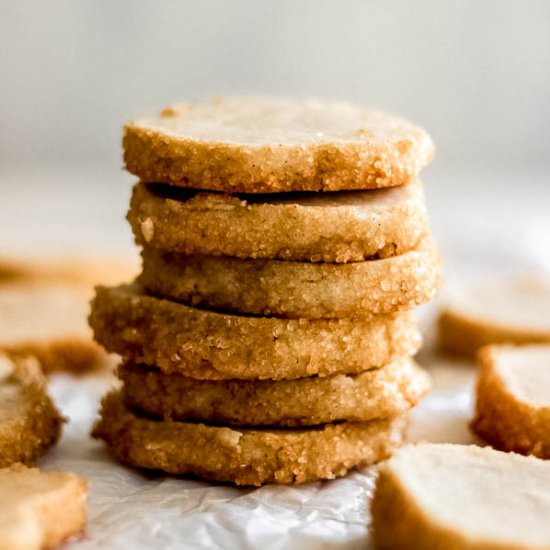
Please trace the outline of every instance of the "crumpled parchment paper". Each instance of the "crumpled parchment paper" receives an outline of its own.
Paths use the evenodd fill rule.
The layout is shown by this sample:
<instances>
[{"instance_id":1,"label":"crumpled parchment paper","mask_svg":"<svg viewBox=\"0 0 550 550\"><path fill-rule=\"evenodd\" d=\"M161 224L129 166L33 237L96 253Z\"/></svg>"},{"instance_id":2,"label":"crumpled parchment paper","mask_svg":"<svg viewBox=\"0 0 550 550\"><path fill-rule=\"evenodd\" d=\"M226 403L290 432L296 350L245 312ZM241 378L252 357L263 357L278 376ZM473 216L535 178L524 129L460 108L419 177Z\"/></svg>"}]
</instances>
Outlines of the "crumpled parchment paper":
<instances>
[{"instance_id":1,"label":"crumpled parchment paper","mask_svg":"<svg viewBox=\"0 0 550 550\"><path fill-rule=\"evenodd\" d=\"M368 547L368 503L373 487L373 468L367 468L341 479L292 487L268 486L257 489L240 489L230 486L180 478L148 476L121 466L112 459L102 443L91 439L89 433L102 394L113 384L113 380L93 378L75 380L65 376L57 376L52 382L51 391L62 412L70 419L59 446L42 461L41 466L46 470L60 469L73 471L89 480L89 525L82 539L71 541L66 547L71 550L131 550L220 549L316 549ZM414 412L410 433L410 441L423 440L468 443L474 441L467 428L471 404L471 388L474 372L472 365L446 362L432 355L422 360L432 373L435 388Z\"/></svg>"}]
</instances>

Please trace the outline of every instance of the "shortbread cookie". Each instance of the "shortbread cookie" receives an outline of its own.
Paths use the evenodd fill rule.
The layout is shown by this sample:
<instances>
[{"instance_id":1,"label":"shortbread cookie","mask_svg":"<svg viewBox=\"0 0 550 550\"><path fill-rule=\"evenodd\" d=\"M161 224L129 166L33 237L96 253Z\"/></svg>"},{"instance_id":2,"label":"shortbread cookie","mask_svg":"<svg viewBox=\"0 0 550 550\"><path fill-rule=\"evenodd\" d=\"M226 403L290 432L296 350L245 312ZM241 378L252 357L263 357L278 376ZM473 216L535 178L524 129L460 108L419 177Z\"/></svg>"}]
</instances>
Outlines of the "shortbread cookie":
<instances>
[{"instance_id":1,"label":"shortbread cookie","mask_svg":"<svg viewBox=\"0 0 550 550\"><path fill-rule=\"evenodd\" d=\"M45 372L66 371L78 374L107 368L111 362L105 353L92 339L91 332L86 322L89 309L90 287L70 284L55 281L23 280L0 285L0 350L13 357L36 356Z\"/></svg>"},{"instance_id":2,"label":"shortbread cookie","mask_svg":"<svg viewBox=\"0 0 550 550\"><path fill-rule=\"evenodd\" d=\"M91 289L98 284L117 284L136 275L139 270L138 258L124 260L117 258L101 258L63 257L41 258L30 260L26 257L8 256L0 256L0 285L12 282L27 282L42 283L61 282L86 288Z\"/></svg>"},{"instance_id":3,"label":"shortbread cookie","mask_svg":"<svg viewBox=\"0 0 550 550\"><path fill-rule=\"evenodd\" d=\"M242 260L234 258L210 256L188 256L147 248L143 250L143 270L138 280L149 293L195 306L202 306L224 311L292 318L324 319L339 318L367 318L409 309L427 302L437 294L440 280L440 262L433 238L426 238L417 249L390 258L343 264L314 263L271 260Z\"/></svg>"},{"instance_id":4,"label":"shortbread cookie","mask_svg":"<svg viewBox=\"0 0 550 550\"><path fill-rule=\"evenodd\" d=\"M550 458L550 345L503 346L489 346L479 351L479 370L476 393L476 410L472 428L480 437L501 450L530 454L543 458Z\"/></svg>"},{"instance_id":5,"label":"shortbread cookie","mask_svg":"<svg viewBox=\"0 0 550 550\"><path fill-rule=\"evenodd\" d=\"M0 550L37 550L56 547L72 536L82 532L86 523L86 505L87 483L74 474L66 472L41 472L37 469L16 466L0 470Z\"/></svg>"},{"instance_id":6,"label":"shortbread cookie","mask_svg":"<svg viewBox=\"0 0 550 550\"><path fill-rule=\"evenodd\" d=\"M305 429L242 429L183 422L154 420L136 415L124 406L120 393L112 393L103 400L101 417L94 427L93 436L104 440L119 460L135 467L165 471L174 474L193 474L207 479L232 482L238 485L260 485L268 483L297 484L320 479L331 479L344 475L351 469L373 463L388 457L402 442L407 422L405 418L358 423L346 422Z\"/></svg>"},{"instance_id":7,"label":"shortbread cookie","mask_svg":"<svg viewBox=\"0 0 550 550\"><path fill-rule=\"evenodd\" d=\"M376 188L400 185L409 181L432 159L434 148L432 141L424 130L402 119L342 102L314 100L296 100L262 97L235 97L215 100L209 103L181 105L166 109L158 116L139 119L125 126L123 144L126 169L146 182L163 182L185 187L231 192L264 193L308 190L317 191Z\"/></svg>"},{"instance_id":8,"label":"shortbread cookie","mask_svg":"<svg viewBox=\"0 0 550 550\"><path fill-rule=\"evenodd\" d=\"M0 353L4 353L15 360L29 356L36 357L44 373L48 375L62 372L77 376L86 375L90 373L97 373L110 372L115 368L117 360L114 356L110 356L90 338L55 338L45 341L37 341L25 340L17 344L4 346L0 349Z\"/></svg>"},{"instance_id":9,"label":"shortbread cookie","mask_svg":"<svg viewBox=\"0 0 550 550\"><path fill-rule=\"evenodd\" d=\"M138 272L135 262L110 259L49 258L30 261L22 257L2 257L0 261L0 350L14 357L35 356L46 373L62 371L78 374L111 368L115 363L92 339L86 320L93 288L97 283L114 284Z\"/></svg>"},{"instance_id":10,"label":"shortbread cookie","mask_svg":"<svg viewBox=\"0 0 550 550\"><path fill-rule=\"evenodd\" d=\"M177 374L165 374L158 370L130 364L119 366L119 376L124 383L122 390L126 406L152 416L213 423L246 426L307 426L345 420L356 422L399 416L414 406L429 389L429 375L408 358L401 358L384 367L355 375L335 375L324 377L312 377L286 381L243 381L239 380L207 381L190 378Z\"/></svg>"},{"instance_id":11,"label":"shortbread cookie","mask_svg":"<svg viewBox=\"0 0 550 550\"><path fill-rule=\"evenodd\" d=\"M540 550L550 548L550 523L547 518L550 507L550 462L480 447L444 444L425 444L406 447L398 451L380 470L372 503L372 519L371 530L375 549L383 550L432 550L437 549L462 550Z\"/></svg>"},{"instance_id":12,"label":"shortbread cookie","mask_svg":"<svg viewBox=\"0 0 550 550\"><path fill-rule=\"evenodd\" d=\"M329 193L300 193L269 195L245 195L235 196L176 188L163 185L151 185L137 184L134 189L128 217L138 244L186 254L222 255L243 258L258 258L341 263L400 254L415 247L428 230L428 224L422 185L417 181L403 187L368 191Z\"/></svg>"},{"instance_id":13,"label":"shortbread cookie","mask_svg":"<svg viewBox=\"0 0 550 550\"><path fill-rule=\"evenodd\" d=\"M15 361L4 355L0 355L0 468L16 463L31 465L51 447L56 443L60 435L63 420L47 394L46 383L37 360L31 357Z\"/></svg>"},{"instance_id":14,"label":"shortbread cookie","mask_svg":"<svg viewBox=\"0 0 550 550\"><path fill-rule=\"evenodd\" d=\"M440 315L438 331L439 346L443 351L472 356L479 348L489 344L510 343L535 343L550 342L550 281L539 278L524 277L510 278L497 277L454 289L449 295Z\"/></svg>"},{"instance_id":15,"label":"shortbread cookie","mask_svg":"<svg viewBox=\"0 0 550 550\"><path fill-rule=\"evenodd\" d=\"M133 362L156 366L165 372L176 372L199 379L288 379L319 375L323 376L336 373L355 373L385 365L395 357L414 354L419 347L420 337L416 324L408 313L380 316L370 321L350 320L294 320L224 314L195 308L174 302L147 296L138 285L124 285L117 287L98 287L89 319L97 340L108 349Z\"/></svg>"}]
</instances>

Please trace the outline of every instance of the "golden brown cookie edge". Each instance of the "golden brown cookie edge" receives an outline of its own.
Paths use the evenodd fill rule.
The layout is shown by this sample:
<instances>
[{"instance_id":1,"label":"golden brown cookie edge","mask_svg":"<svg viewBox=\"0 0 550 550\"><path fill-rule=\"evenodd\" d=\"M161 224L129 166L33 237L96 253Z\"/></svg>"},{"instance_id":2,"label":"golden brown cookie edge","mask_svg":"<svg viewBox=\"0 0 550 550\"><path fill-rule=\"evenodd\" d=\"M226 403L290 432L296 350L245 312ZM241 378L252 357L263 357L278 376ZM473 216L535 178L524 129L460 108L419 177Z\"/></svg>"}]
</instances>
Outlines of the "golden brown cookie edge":
<instances>
[{"instance_id":1,"label":"golden brown cookie edge","mask_svg":"<svg viewBox=\"0 0 550 550\"><path fill-rule=\"evenodd\" d=\"M389 456L394 449L401 444L407 422L404 417L389 421L331 424L308 430L281 430L235 429L180 422L156 421L136 416L123 406L119 393L111 393L103 400L101 417L94 427L93 436L104 440L118 460L134 467L166 471L173 474L190 474L212 480L232 482L238 485L298 484L321 479L332 479L346 474L349 470L377 462Z\"/></svg>"}]
</instances>

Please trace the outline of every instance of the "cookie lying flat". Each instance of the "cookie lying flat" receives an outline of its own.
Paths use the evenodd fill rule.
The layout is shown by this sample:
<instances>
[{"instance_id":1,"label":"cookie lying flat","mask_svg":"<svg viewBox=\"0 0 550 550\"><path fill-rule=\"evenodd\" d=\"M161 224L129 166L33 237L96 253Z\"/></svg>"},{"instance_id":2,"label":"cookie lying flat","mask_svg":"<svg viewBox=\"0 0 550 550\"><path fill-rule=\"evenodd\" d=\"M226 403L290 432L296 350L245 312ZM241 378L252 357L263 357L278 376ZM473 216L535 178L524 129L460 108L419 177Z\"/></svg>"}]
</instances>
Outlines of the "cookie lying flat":
<instances>
[{"instance_id":1,"label":"cookie lying flat","mask_svg":"<svg viewBox=\"0 0 550 550\"><path fill-rule=\"evenodd\" d=\"M508 343L533 343L550 342L550 281L538 278L496 278L455 289L448 299L439 317L438 338L441 349L448 352L472 356L479 348L489 344Z\"/></svg>"},{"instance_id":2,"label":"cookie lying flat","mask_svg":"<svg viewBox=\"0 0 550 550\"><path fill-rule=\"evenodd\" d=\"M402 448L381 468L372 503L372 536L375 548L397 550L405 549L426 550L440 549L461 550L538 550L550 548L550 523L547 518L550 507L550 463L535 458L500 452L489 448L444 444L427 444Z\"/></svg>"},{"instance_id":3,"label":"cookie lying flat","mask_svg":"<svg viewBox=\"0 0 550 550\"><path fill-rule=\"evenodd\" d=\"M402 187L381 190L329 193L299 193L271 195L247 195L235 196L174 188L169 186L137 184L134 188L128 218L138 244L185 254L221 255L242 258L261 258L300 261L348 262L400 254L415 247L428 230L428 224L422 185L417 181Z\"/></svg>"},{"instance_id":4,"label":"cookie lying flat","mask_svg":"<svg viewBox=\"0 0 550 550\"><path fill-rule=\"evenodd\" d=\"M524 346L489 346L479 351L479 370L476 394L476 410L472 428L478 435L494 446L502 450L534 455L543 458L550 458L550 345L528 345Z\"/></svg>"},{"instance_id":5,"label":"cookie lying flat","mask_svg":"<svg viewBox=\"0 0 550 550\"><path fill-rule=\"evenodd\" d=\"M0 285L0 350L14 357L36 356L45 372L64 371L79 373L107 368L109 360L103 350L92 340L90 330L86 323L89 307L90 291L89 287L53 281L33 281L23 280Z\"/></svg>"},{"instance_id":6,"label":"cookie lying flat","mask_svg":"<svg viewBox=\"0 0 550 550\"><path fill-rule=\"evenodd\" d=\"M243 426L308 426L343 420L357 422L397 416L404 413L417 403L430 387L429 375L408 358L402 358L382 368L355 375L334 375L321 378L313 377L287 381L243 381L239 380L207 381L193 379L176 374L165 374L158 370L127 364L119 366L119 376L124 383L122 390L126 406L152 416Z\"/></svg>"},{"instance_id":7,"label":"cookie lying flat","mask_svg":"<svg viewBox=\"0 0 550 550\"><path fill-rule=\"evenodd\" d=\"M199 379L287 379L338 373L356 373L387 364L395 357L414 354L420 345L420 336L415 322L408 313L382 316L370 321L350 320L294 320L224 314L195 308L174 302L145 295L139 285L123 285L118 287L98 287L92 306L90 320L96 339L110 351L121 355L132 362L155 366L166 372L176 372Z\"/></svg>"},{"instance_id":8,"label":"cookie lying flat","mask_svg":"<svg viewBox=\"0 0 550 550\"><path fill-rule=\"evenodd\" d=\"M63 420L53 404L46 391L46 382L42 374L39 363L33 358L28 358L15 361L4 355L0 355L0 467L5 467L15 463L22 463L31 465L51 447L56 443L60 435Z\"/></svg>"},{"instance_id":9,"label":"cookie lying flat","mask_svg":"<svg viewBox=\"0 0 550 550\"><path fill-rule=\"evenodd\" d=\"M320 479L331 479L344 475L351 469L373 463L388 457L401 443L407 422L405 418L358 423L329 424L309 429L241 429L183 422L154 420L139 416L124 407L121 396L113 392L103 400L101 417L94 428L93 436L104 440L119 460L135 467L165 471L174 474L193 474L207 479L232 482L238 485L261 485L266 483L297 484Z\"/></svg>"},{"instance_id":10,"label":"cookie lying flat","mask_svg":"<svg viewBox=\"0 0 550 550\"><path fill-rule=\"evenodd\" d=\"M434 147L430 138L424 130L398 118L345 103L314 100L292 100L264 97L235 97L215 100L209 103L181 105L166 109L157 117L142 118L126 125L123 138L124 158L127 170L148 182L163 182L185 187L233 192L264 193L301 190L324 191L377 188L405 184L432 159Z\"/></svg>"},{"instance_id":11,"label":"cookie lying flat","mask_svg":"<svg viewBox=\"0 0 550 550\"><path fill-rule=\"evenodd\" d=\"M135 259L122 260L118 258L108 258L84 259L80 257L62 257L42 258L29 260L25 257L9 256L0 256L0 284L11 282L33 282L37 283L50 282L61 282L91 289L98 284L117 284L135 275L139 269L139 263Z\"/></svg>"},{"instance_id":12,"label":"cookie lying flat","mask_svg":"<svg viewBox=\"0 0 550 550\"><path fill-rule=\"evenodd\" d=\"M343 264L292 262L273 260L242 260L234 258L210 256L187 256L146 248L142 252L143 270L138 280L149 293L195 306L202 306L224 311L290 318L324 319L345 318L371 318L376 315L393 313L409 309L427 302L437 294L440 281L440 263L438 253L432 238L428 236L417 249L390 258Z\"/></svg>"},{"instance_id":13,"label":"cookie lying flat","mask_svg":"<svg viewBox=\"0 0 550 550\"><path fill-rule=\"evenodd\" d=\"M109 369L114 366L114 361L94 342L86 320L89 310L89 302L96 284L116 284L138 272L136 261L101 258L97 259L65 258L44 258L30 261L22 257L0 257L0 350L14 357L35 356L46 373L61 371L76 374Z\"/></svg>"},{"instance_id":14,"label":"cookie lying flat","mask_svg":"<svg viewBox=\"0 0 550 550\"><path fill-rule=\"evenodd\" d=\"M72 536L81 533L86 523L86 497L87 491L86 482L72 473L62 472L41 472L36 469L30 469L16 465L13 469L0 469L0 550L37 550L56 547Z\"/></svg>"}]
</instances>

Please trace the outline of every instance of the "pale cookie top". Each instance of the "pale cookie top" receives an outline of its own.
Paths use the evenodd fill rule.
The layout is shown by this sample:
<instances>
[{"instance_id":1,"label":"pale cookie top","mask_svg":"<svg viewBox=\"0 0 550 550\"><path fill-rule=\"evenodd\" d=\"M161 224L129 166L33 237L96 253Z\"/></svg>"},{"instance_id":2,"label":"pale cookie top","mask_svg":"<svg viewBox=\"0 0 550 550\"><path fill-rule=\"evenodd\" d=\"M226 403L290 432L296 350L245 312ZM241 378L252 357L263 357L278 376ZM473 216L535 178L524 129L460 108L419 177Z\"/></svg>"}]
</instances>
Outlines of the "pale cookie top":
<instances>
[{"instance_id":1,"label":"pale cookie top","mask_svg":"<svg viewBox=\"0 0 550 550\"><path fill-rule=\"evenodd\" d=\"M297 100L263 97L235 97L216 99L207 103L185 104L166 109L158 116L141 118L129 123L124 130L124 156L127 169L145 181L163 182L189 187L237 192L276 192L294 190L334 190L384 187L403 184L410 180L433 156L433 144L426 131L399 118L343 102L313 99Z\"/></svg>"},{"instance_id":2,"label":"pale cookie top","mask_svg":"<svg viewBox=\"0 0 550 550\"><path fill-rule=\"evenodd\" d=\"M385 467L386 471L395 477L412 502L434 527L455 532L470 542L475 541L481 547L483 543L503 544L505 548L550 547L550 523L547 518L550 507L550 462L480 447L445 444L426 444L415 446L410 446L398 451Z\"/></svg>"},{"instance_id":3,"label":"pale cookie top","mask_svg":"<svg viewBox=\"0 0 550 550\"><path fill-rule=\"evenodd\" d=\"M86 318L88 313L89 289L54 282L38 283L17 282L0 286L0 346L9 346L27 342L46 341L56 338L89 337L89 329L86 323Z\"/></svg>"},{"instance_id":4,"label":"pale cookie top","mask_svg":"<svg viewBox=\"0 0 550 550\"><path fill-rule=\"evenodd\" d=\"M532 406L550 408L550 345L529 345L525 346L491 346L490 351L494 370L500 377L510 393L520 400Z\"/></svg>"},{"instance_id":5,"label":"pale cookie top","mask_svg":"<svg viewBox=\"0 0 550 550\"><path fill-rule=\"evenodd\" d=\"M29 468L19 465L13 467L0 469L0 521L8 514L12 511L17 513L19 507L31 507L37 501L47 499L54 492L64 488L68 484L74 483L76 478L74 474L62 472L53 472L43 473L34 468Z\"/></svg>"},{"instance_id":6,"label":"pale cookie top","mask_svg":"<svg viewBox=\"0 0 550 550\"><path fill-rule=\"evenodd\" d=\"M85 516L86 483L72 473L60 472L41 472L37 469L16 466L8 469L0 469L0 549L21 550L36 550L58 544L69 535L75 533L83 527ZM59 517L61 508L65 517ZM55 523L55 528L52 528L50 521Z\"/></svg>"},{"instance_id":7,"label":"pale cookie top","mask_svg":"<svg viewBox=\"0 0 550 550\"><path fill-rule=\"evenodd\" d=\"M550 333L550 280L533 277L494 277L480 280L472 284L466 284L454 287L447 294L443 308L450 313L472 321L506 329L513 329L519 332Z\"/></svg>"}]
</instances>

